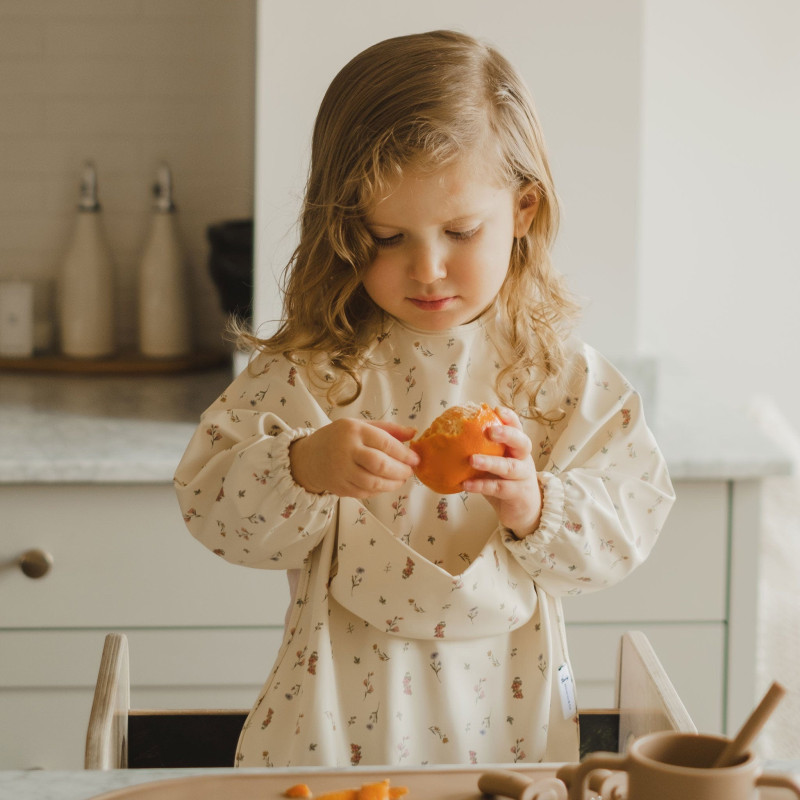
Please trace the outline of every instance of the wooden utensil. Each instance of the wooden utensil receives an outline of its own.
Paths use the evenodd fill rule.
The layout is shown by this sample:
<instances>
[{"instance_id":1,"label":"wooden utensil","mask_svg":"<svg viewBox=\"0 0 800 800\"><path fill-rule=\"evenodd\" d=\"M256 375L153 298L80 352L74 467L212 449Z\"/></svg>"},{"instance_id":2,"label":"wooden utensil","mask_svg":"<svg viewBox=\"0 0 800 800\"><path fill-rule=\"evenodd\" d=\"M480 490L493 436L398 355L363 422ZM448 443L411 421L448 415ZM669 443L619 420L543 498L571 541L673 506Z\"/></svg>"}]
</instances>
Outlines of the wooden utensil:
<instances>
[{"instance_id":1,"label":"wooden utensil","mask_svg":"<svg viewBox=\"0 0 800 800\"><path fill-rule=\"evenodd\" d=\"M556 778L534 779L509 770L491 770L479 776L478 787L481 792L488 795L499 795L517 800L567 800L567 789L564 783Z\"/></svg>"},{"instance_id":2,"label":"wooden utensil","mask_svg":"<svg viewBox=\"0 0 800 800\"><path fill-rule=\"evenodd\" d=\"M588 781L589 799L598 798L602 800L619 800L626 797L627 773L605 769L596 769L590 775ZM567 763L557 770L556 775L567 787L569 791L572 786L580 763Z\"/></svg>"},{"instance_id":3,"label":"wooden utensil","mask_svg":"<svg viewBox=\"0 0 800 800\"><path fill-rule=\"evenodd\" d=\"M730 766L736 763L747 750L763 727L767 720L786 693L786 689L779 683L773 682L764 697L742 726L737 734L725 747L712 766L716 768Z\"/></svg>"}]
</instances>

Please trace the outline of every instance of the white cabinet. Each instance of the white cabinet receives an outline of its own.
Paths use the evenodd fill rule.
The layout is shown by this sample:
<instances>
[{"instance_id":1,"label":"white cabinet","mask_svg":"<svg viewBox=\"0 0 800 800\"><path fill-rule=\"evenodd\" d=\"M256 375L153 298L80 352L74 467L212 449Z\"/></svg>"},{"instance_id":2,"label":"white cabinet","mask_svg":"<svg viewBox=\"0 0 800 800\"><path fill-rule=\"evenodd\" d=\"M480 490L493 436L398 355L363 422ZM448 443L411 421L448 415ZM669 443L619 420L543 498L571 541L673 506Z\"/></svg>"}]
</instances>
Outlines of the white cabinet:
<instances>
[{"instance_id":1,"label":"white cabinet","mask_svg":"<svg viewBox=\"0 0 800 800\"><path fill-rule=\"evenodd\" d=\"M4 570L0 584L0 629L97 627L120 626L131 627L242 626L282 622L288 599L285 576L273 581L267 571L239 568L215 557L187 533L172 485L43 484L0 487L3 559L36 547L51 553L54 563L50 572L41 579L29 579L17 570Z\"/></svg>"},{"instance_id":2,"label":"white cabinet","mask_svg":"<svg viewBox=\"0 0 800 800\"><path fill-rule=\"evenodd\" d=\"M137 707L250 707L267 675L280 643L288 595L285 574L230 566L193 540L184 527L171 484L154 485L53 484L0 486L1 527L0 584L0 768L81 768L86 728L105 632L125 631L131 644L132 700ZM51 553L54 565L46 575L35 580L25 576L14 563L17 556L34 547Z\"/></svg>"},{"instance_id":3,"label":"white cabinet","mask_svg":"<svg viewBox=\"0 0 800 800\"><path fill-rule=\"evenodd\" d=\"M134 707L250 707L268 674L280 644L289 591L283 573L230 566L193 540L184 527L171 484L54 484L0 485L2 516L0 591L0 768L80 768L91 700L105 632L126 632L131 645L132 699ZM564 601L569 640L582 707L612 707L617 643L623 630L644 630L700 729L719 731L737 712L737 699L744 713L754 705L754 613L757 482L677 481L678 500L651 558L618 587ZM13 562L21 552L37 547L53 555L53 568L42 578L28 579Z\"/></svg>"},{"instance_id":4,"label":"white cabinet","mask_svg":"<svg viewBox=\"0 0 800 800\"><path fill-rule=\"evenodd\" d=\"M755 704L756 597L758 572L758 541L759 481L683 480L675 482L677 500L650 558L621 584L601 592L563 601L569 642L581 704L608 706L614 701L613 645L622 630L644 630L699 729L706 732L734 732Z\"/></svg>"}]
</instances>

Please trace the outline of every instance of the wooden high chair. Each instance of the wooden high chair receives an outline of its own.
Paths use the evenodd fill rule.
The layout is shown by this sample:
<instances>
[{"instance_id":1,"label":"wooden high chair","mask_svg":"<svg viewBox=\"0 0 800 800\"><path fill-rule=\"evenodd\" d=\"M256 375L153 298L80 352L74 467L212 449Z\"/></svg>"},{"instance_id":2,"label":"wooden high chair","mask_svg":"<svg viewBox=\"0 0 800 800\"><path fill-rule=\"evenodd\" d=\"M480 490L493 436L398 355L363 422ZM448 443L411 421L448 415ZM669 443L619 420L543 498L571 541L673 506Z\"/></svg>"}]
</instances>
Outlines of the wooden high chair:
<instances>
[{"instance_id":1,"label":"wooden high chair","mask_svg":"<svg viewBox=\"0 0 800 800\"><path fill-rule=\"evenodd\" d=\"M130 710L129 657L127 638L122 634L112 633L106 635L88 728L85 755L85 769L98 769L184 767L233 767L238 737L248 710ZM696 728L645 635L640 632L626 632L621 639L617 670L617 708L604 710L584 710L580 712L581 755L598 750L623 752L631 740L646 733L662 730L697 732Z\"/></svg>"}]
</instances>

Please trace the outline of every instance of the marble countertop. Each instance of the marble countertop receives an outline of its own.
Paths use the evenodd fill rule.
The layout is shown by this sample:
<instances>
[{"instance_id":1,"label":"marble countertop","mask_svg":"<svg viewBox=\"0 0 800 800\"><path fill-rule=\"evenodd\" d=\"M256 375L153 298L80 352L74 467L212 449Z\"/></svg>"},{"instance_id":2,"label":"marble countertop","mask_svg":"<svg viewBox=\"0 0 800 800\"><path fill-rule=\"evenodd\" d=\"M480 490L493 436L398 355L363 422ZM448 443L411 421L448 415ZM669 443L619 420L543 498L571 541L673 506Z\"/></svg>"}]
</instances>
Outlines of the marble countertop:
<instances>
[{"instance_id":1,"label":"marble countertop","mask_svg":"<svg viewBox=\"0 0 800 800\"><path fill-rule=\"evenodd\" d=\"M668 464L671 477L675 480L714 480L718 479L733 480L759 479L772 475L786 475L792 471L792 462L787 453L765 436L754 422L742 411L720 408L710 409L704 414L695 408L682 415L677 407L665 408L653 425L656 438Z\"/></svg>"},{"instance_id":2,"label":"marble countertop","mask_svg":"<svg viewBox=\"0 0 800 800\"><path fill-rule=\"evenodd\" d=\"M230 368L178 375L106 376L0 372L0 483L60 482L89 483L152 483L169 482L204 409L223 391L233 377ZM792 465L786 454L758 430L756 424L740 411L711 404L704 408L693 392L689 403L686 392L665 387L648 418L669 464L672 479L746 479L789 473Z\"/></svg>"},{"instance_id":3,"label":"marble countertop","mask_svg":"<svg viewBox=\"0 0 800 800\"><path fill-rule=\"evenodd\" d=\"M701 380L677 373L659 378L654 419L648 418L674 479L744 480L791 474L793 467L792 457L763 431L756 420L757 403L765 400L772 407L772 400L752 398L737 402L716 392ZM645 411L649 408L645 394Z\"/></svg>"},{"instance_id":4,"label":"marble countertop","mask_svg":"<svg viewBox=\"0 0 800 800\"><path fill-rule=\"evenodd\" d=\"M219 370L171 375L104 376L36 373L0 373L0 483L59 482L136 483L169 482L203 411L231 381L231 370Z\"/></svg>"}]
</instances>

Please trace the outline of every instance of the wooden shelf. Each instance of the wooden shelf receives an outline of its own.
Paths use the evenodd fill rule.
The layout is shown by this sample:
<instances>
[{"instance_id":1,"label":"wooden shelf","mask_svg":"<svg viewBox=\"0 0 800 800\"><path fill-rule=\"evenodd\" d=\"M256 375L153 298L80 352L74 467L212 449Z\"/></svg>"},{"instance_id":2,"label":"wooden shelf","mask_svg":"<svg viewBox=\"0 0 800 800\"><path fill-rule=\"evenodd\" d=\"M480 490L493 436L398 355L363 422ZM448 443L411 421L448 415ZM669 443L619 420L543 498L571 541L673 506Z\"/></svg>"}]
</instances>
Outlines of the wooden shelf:
<instances>
[{"instance_id":1,"label":"wooden shelf","mask_svg":"<svg viewBox=\"0 0 800 800\"><path fill-rule=\"evenodd\" d=\"M230 355L223 352L199 352L180 357L160 358L146 357L134 351L120 353L112 357L83 359L65 356L60 354L45 354L28 358L0 358L0 371L65 373L76 374L165 374L207 370L225 366L230 363Z\"/></svg>"}]
</instances>

